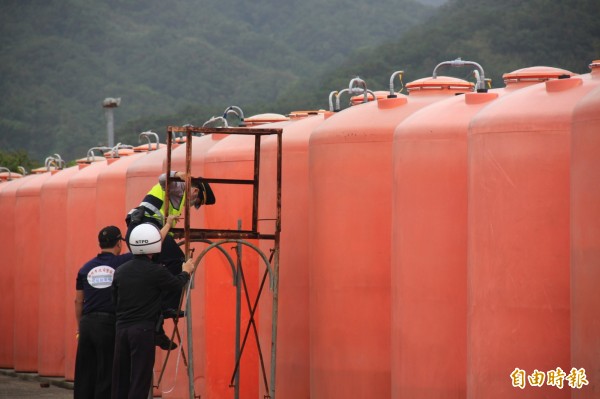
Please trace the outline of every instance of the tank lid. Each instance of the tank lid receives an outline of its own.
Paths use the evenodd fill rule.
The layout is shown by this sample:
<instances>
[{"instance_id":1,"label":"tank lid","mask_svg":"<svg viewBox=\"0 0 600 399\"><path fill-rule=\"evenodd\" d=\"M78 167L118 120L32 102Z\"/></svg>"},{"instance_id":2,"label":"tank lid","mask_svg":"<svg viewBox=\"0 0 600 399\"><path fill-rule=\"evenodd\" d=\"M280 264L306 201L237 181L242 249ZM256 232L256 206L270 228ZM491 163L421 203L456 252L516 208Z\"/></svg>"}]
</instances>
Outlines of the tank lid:
<instances>
[{"instance_id":1,"label":"tank lid","mask_svg":"<svg viewBox=\"0 0 600 399\"><path fill-rule=\"evenodd\" d=\"M254 126L262 124L278 122L287 121L290 119L284 115L280 114L272 113L264 113L260 114L254 115L248 118L244 119L246 126Z\"/></svg>"},{"instance_id":2,"label":"tank lid","mask_svg":"<svg viewBox=\"0 0 600 399\"><path fill-rule=\"evenodd\" d=\"M445 76L438 76L437 78L429 77L416 80L406 84L406 88L409 94L412 92L427 91L438 91L442 92L446 91L461 92L471 92L474 88L474 83L457 78Z\"/></svg>"},{"instance_id":3,"label":"tank lid","mask_svg":"<svg viewBox=\"0 0 600 399\"><path fill-rule=\"evenodd\" d=\"M297 119L301 119L310 116L317 115L325 113L325 110L321 109L319 110L297 110L293 111L288 114L289 119L293 120Z\"/></svg>"},{"instance_id":4,"label":"tank lid","mask_svg":"<svg viewBox=\"0 0 600 399\"><path fill-rule=\"evenodd\" d=\"M567 75L570 76L575 76L576 74L565 69L542 66L534 66L515 70L515 71L503 74L504 83L508 85L508 84L520 82L529 82L534 81L539 82L551 79L557 79L561 76Z\"/></svg>"},{"instance_id":5,"label":"tank lid","mask_svg":"<svg viewBox=\"0 0 600 399\"><path fill-rule=\"evenodd\" d=\"M137 146L133 148L134 152L138 153L139 152L148 152L149 148L148 149L149 145L147 144L142 144L144 145ZM151 151L154 151L158 149L162 148L166 146L165 144L161 144L157 145L156 143L150 143Z\"/></svg>"},{"instance_id":6,"label":"tank lid","mask_svg":"<svg viewBox=\"0 0 600 399\"><path fill-rule=\"evenodd\" d=\"M7 172L0 172L0 181L8 181L9 177L9 175L11 180L23 177L22 174L18 173L12 172L10 174Z\"/></svg>"},{"instance_id":7,"label":"tank lid","mask_svg":"<svg viewBox=\"0 0 600 399\"><path fill-rule=\"evenodd\" d=\"M118 157L128 156L134 154L134 149L132 148L119 148L117 151ZM113 151L112 150L104 153L104 157L107 158L116 158ZM146 148L147 150L147 145Z\"/></svg>"},{"instance_id":8,"label":"tank lid","mask_svg":"<svg viewBox=\"0 0 600 399\"><path fill-rule=\"evenodd\" d=\"M375 99L379 100L385 98L389 95L389 91L376 91L374 92L368 92L367 95L367 102L370 102L374 100L373 93L375 94ZM360 95L352 96L350 101L352 106L357 105L363 103L364 99L364 95Z\"/></svg>"},{"instance_id":9,"label":"tank lid","mask_svg":"<svg viewBox=\"0 0 600 399\"><path fill-rule=\"evenodd\" d=\"M91 156L90 158L86 157L78 159L76 161L77 164L89 164L95 162L99 162L105 160L105 158L100 156Z\"/></svg>"},{"instance_id":10,"label":"tank lid","mask_svg":"<svg viewBox=\"0 0 600 399\"><path fill-rule=\"evenodd\" d=\"M54 166L51 166L47 167L41 167L33 169L32 169L31 173L34 174L41 174L45 173L49 171L58 170L58 168Z\"/></svg>"}]
</instances>

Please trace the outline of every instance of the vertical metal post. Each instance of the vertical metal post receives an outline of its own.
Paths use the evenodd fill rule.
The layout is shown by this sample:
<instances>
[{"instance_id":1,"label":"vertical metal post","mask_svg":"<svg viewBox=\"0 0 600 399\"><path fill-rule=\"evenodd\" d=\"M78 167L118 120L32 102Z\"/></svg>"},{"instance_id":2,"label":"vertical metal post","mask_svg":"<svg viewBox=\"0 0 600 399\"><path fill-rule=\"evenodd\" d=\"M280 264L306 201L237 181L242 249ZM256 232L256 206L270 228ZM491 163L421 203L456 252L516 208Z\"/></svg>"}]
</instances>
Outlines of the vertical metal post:
<instances>
[{"instance_id":1,"label":"vertical metal post","mask_svg":"<svg viewBox=\"0 0 600 399\"><path fill-rule=\"evenodd\" d=\"M186 129L186 191L185 214L184 227L184 245L186 260L190 258L190 206L189 197L191 189L191 174L192 134L193 133L189 125ZM191 290L186 299L186 310L187 332L188 362L188 377L189 399L194 399L195 392L194 385L194 370L192 324L192 319L191 312L192 308L191 299ZM193 288L193 281L190 280L191 288Z\"/></svg>"},{"instance_id":2,"label":"vertical metal post","mask_svg":"<svg viewBox=\"0 0 600 399\"><path fill-rule=\"evenodd\" d=\"M270 395L271 399L275 399L276 387L276 364L277 342L278 312L278 295L279 273L279 250L281 226L281 192L282 170L282 132L277 133L277 218L276 222L274 247L275 247L273 260L274 264L273 271L274 275L273 280L272 318L271 354L271 390Z\"/></svg>"},{"instance_id":3,"label":"vertical metal post","mask_svg":"<svg viewBox=\"0 0 600 399\"><path fill-rule=\"evenodd\" d=\"M261 137L258 133L255 137L254 160L254 173L253 178L254 182L253 189L253 198L252 221L252 231L258 231L257 225L258 215L259 182L260 158Z\"/></svg>"},{"instance_id":4,"label":"vertical metal post","mask_svg":"<svg viewBox=\"0 0 600 399\"><path fill-rule=\"evenodd\" d=\"M238 368L235 376L234 389L234 399L239 399L240 385L241 360L240 357L240 345L241 323L241 294L242 284L240 284L240 277L241 273L240 270L242 266L242 245L238 242L236 249L237 257L236 274L235 278L236 282L236 324L235 347L235 357L236 361L240 362L240 366ZM241 218L238 222L238 230L241 230L242 226Z\"/></svg>"}]
</instances>

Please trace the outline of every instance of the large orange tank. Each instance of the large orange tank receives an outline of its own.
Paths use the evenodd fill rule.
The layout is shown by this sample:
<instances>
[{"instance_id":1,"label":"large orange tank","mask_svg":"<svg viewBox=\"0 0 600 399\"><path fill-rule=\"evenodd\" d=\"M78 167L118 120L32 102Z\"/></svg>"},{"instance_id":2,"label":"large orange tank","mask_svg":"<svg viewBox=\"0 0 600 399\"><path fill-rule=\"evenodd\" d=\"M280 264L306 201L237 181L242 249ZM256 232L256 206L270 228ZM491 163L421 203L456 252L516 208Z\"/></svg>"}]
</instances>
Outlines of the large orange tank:
<instances>
[{"instance_id":1,"label":"large orange tank","mask_svg":"<svg viewBox=\"0 0 600 399\"><path fill-rule=\"evenodd\" d=\"M392 156L392 140L394 129L402 120L423 107L457 94L472 91L473 84L460 79L441 76L436 79L430 78L421 79L408 84L409 96L399 96L354 106L332 116L318 126L310 137L309 150L309 221L310 331L311 397L316 399L338 397L391 397L390 316L390 259Z\"/></svg>"},{"instance_id":2,"label":"large orange tank","mask_svg":"<svg viewBox=\"0 0 600 399\"><path fill-rule=\"evenodd\" d=\"M148 139L148 144L141 145L134 148L134 152L140 155L135 157L126 165L125 180L124 184L125 192L125 214L129 212L132 208L137 207L151 187L156 184L158 176L162 173L163 161L166 156L166 145L160 144L158 134L150 131L140 133L140 141L144 138ZM158 377L162 369L163 362L166 352L157 347L155 355L155 379L154 384L158 384ZM161 387L155 388L153 392L154 396L162 396ZM172 148L176 148L178 144L174 142ZM123 224L123 231L125 232L125 224Z\"/></svg>"},{"instance_id":3,"label":"large orange tank","mask_svg":"<svg viewBox=\"0 0 600 399\"><path fill-rule=\"evenodd\" d=\"M166 145L158 143L158 134L156 138L157 143L153 144L150 151L143 151L143 155L130 164L126 172L126 186L125 204L128 213L130 209L138 206L151 187L156 184L158 176L163 172L163 163L166 157ZM173 143L173 149L177 148L177 144Z\"/></svg>"},{"instance_id":4,"label":"large orange tank","mask_svg":"<svg viewBox=\"0 0 600 399\"><path fill-rule=\"evenodd\" d=\"M196 270L191 292L191 307L193 350L194 393L202 397L206 397L206 374L205 370L207 356L205 342L205 318L204 314L205 306L204 294L205 276L205 261L203 261ZM171 399L185 399L189 397L188 371L184 365L180 355L180 348L177 348L177 352L173 353L167 363L161 387L163 397ZM204 157L208 150L226 136L210 134L212 135L193 136L191 142L192 148L191 173L193 177L204 176ZM173 149L171 156L171 171L185 171L187 146L185 142ZM206 207L202 206L199 210L190 209L191 216L190 223L190 228L206 228L204 214ZM179 319L178 328L182 338L182 348L187 351L188 345L186 319ZM155 174L151 185L156 184L158 176L167 168L166 153L161 162L161 171ZM190 247L197 256L206 246L205 244L192 244ZM165 330L169 336L172 332L173 323L169 322L165 324ZM177 225L178 229L184 227L184 213ZM185 302L181 308L186 309Z\"/></svg>"},{"instance_id":5,"label":"large orange tank","mask_svg":"<svg viewBox=\"0 0 600 399\"><path fill-rule=\"evenodd\" d=\"M142 152L135 152L129 149L124 149L113 152L107 154L107 166L102 172L98 174L96 186L96 204L95 209L96 215L95 226L97 232L105 226L112 225L119 227L124 236L126 229L125 218L131 208L127 208L126 203L126 176L128 168L135 162L143 157L147 148L145 145Z\"/></svg>"},{"instance_id":6,"label":"large orange tank","mask_svg":"<svg viewBox=\"0 0 600 399\"><path fill-rule=\"evenodd\" d=\"M3 277L0 281L0 287L4 299L0 303L0 312L3 328L0 328L0 367L13 369L15 364L14 360L15 304L16 296L18 292L15 288L15 280L16 264L19 257L15 244L16 238L16 232L15 221L16 217L15 208L17 190L31 178L35 177L31 175L21 178L6 182L0 185L0 213L2 216L2 223L0 223L0 247L2 251L3 262L1 267Z\"/></svg>"},{"instance_id":7,"label":"large orange tank","mask_svg":"<svg viewBox=\"0 0 600 399\"><path fill-rule=\"evenodd\" d=\"M81 169L70 179L67 185L67 211L66 225L67 229L66 244L68 249L66 253L66 267L65 274L66 282L65 321L65 379L73 382L74 374L75 358L77 346L76 336L77 326L74 303L75 297L75 286L77 274L82 265L97 254L99 250L97 238L98 234L96 227L96 185L98 176L107 166L107 160L103 158L91 163L82 162L77 166Z\"/></svg>"},{"instance_id":8,"label":"large orange tank","mask_svg":"<svg viewBox=\"0 0 600 399\"><path fill-rule=\"evenodd\" d=\"M537 372L571 371L570 344L570 273L569 176L571 127L573 110L577 102L598 84L587 75L555 80L522 89L488 106L473 118L468 135L469 156L468 161L468 319L467 398L504 398L523 393L529 398L570 398L570 390L559 389L547 381L541 386L532 386Z\"/></svg>"},{"instance_id":9,"label":"large orange tank","mask_svg":"<svg viewBox=\"0 0 600 399\"><path fill-rule=\"evenodd\" d=\"M292 122L283 126L282 141L282 176L286 176L281 188L281 210L282 230L280 239L277 336L275 396L292 399L310 398L309 327L308 223L308 146L309 138L316 126L323 122L330 112L318 111L310 112L300 111L289 114ZM277 193L276 179L277 173L277 136L264 137L261 152L259 207L259 230L267 234L272 234L275 230L274 220L276 219ZM272 293L266 284L259 304L260 314L260 334L267 375L270 384L272 321ZM260 249L269 257L274 241L264 240L260 242ZM264 267L260 267L261 279L264 272Z\"/></svg>"},{"instance_id":10,"label":"large orange tank","mask_svg":"<svg viewBox=\"0 0 600 399\"><path fill-rule=\"evenodd\" d=\"M499 98L516 90L570 72L554 68L535 67L522 69L504 75L506 88L474 93L447 99L416 112L397 126L394 134L393 157L392 248L392 398L466 398L467 315L467 134L469 123L476 113Z\"/></svg>"},{"instance_id":11,"label":"large orange tank","mask_svg":"<svg viewBox=\"0 0 600 399\"><path fill-rule=\"evenodd\" d=\"M204 262L205 332L205 364L206 394L207 398L219 398L232 396L235 388L229 388L235 365L236 287L232 286L233 277L231 267L222 254L214 250L209 252ZM244 135L230 135L213 146L206 152L204 160L204 173L207 178L253 179L254 136ZM252 187L248 185L216 184L213 187L217 203L205 209L206 223L205 228L238 230L238 220L242 220L242 230L251 230ZM259 357L252 331L250 331L239 369L240 374L239 395L240 399L255 398L264 393L263 381L259 371ZM252 302L258 292L258 259L256 253L245 245L242 249L242 262L249 296ZM242 335L249 319L249 313L244 294L241 290L240 297ZM271 123L260 125L257 118L249 118L254 126L263 128L280 127L290 122ZM235 255L232 244L224 247L235 260ZM254 315L257 326L260 310Z\"/></svg>"},{"instance_id":12,"label":"large orange tank","mask_svg":"<svg viewBox=\"0 0 600 399\"><path fill-rule=\"evenodd\" d=\"M14 281L15 289L15 310L14 337L14 370L21 372L38 372L38 366L39 295L40 281L39 275L40 263L43 259L40 250L40 244L44 237L40 228L40 197L42 185L51 176L51 172L40 172L30 178L17 189L14 212L15 216L15 248L17 255L14 265L15 271Z\"/></svg>"},{"instance_id":13,"label":"large orange tank","mask_svg":"<svg viewBox=\"0 0 600 399\"><path fill-rule=\"evenodd\" d=\"M588 385L572 390L572 399L580 399L598 397L600 390L600 375L599 371L600 353L600 325L598 314L600 307L600 298L598 294L600 283L600 273L597 268L600 263L600 187L600 111L600 88L597 88L577 103L574 112L571 145L571 357L571 366L586 371ZM600 59L593 63L592 79L596 81L600 80Z\"/></svg>"},{"instance_id":14,"label":"large orange tank","mask_svg":"<svg viewBox=\"0 0 600 399\"><path fill-rule=\"evenodd\" d=\"M56 320L65 320L65 311L66 291L65 280L66 254L68 250L66 244L67 230L66 221L68 212L67 203L67 184L71 177L80 170L78 166L74 166L55 173L43 183L40 201L40 216L39 223L44 238L40 241L42 260L39 265L39 313L38 354L38 374L46 376L64 376L65 372L64 360L65 356L65 326L63 322L57 323Z\"/></svg>"}]
</instances>

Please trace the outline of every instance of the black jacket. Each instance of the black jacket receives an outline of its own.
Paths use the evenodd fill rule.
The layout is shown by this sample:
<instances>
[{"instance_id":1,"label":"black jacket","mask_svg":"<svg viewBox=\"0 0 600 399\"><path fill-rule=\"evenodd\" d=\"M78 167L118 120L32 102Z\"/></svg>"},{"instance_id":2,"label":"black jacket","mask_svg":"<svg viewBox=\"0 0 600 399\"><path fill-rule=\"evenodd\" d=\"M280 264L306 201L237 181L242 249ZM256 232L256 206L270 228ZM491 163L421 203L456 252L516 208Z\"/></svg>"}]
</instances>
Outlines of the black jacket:
<instances>
[{"instance_id":1,"label":"black jacket","mask_svg":"<svg viewBox=\"0 0 600 399\"><path fill-rule=\"evenodd\" d=\"M181 290L189 280L191 276L185 271L175 276L166 268L162 265L154 262L142 254L137 256L120 266L115 273L112 286L113 292L113 301L116 308L117 328L130 326L137 323L150 321L156 323L160 314L161 304L161 292Z\"/></svg>"}]
</instances>

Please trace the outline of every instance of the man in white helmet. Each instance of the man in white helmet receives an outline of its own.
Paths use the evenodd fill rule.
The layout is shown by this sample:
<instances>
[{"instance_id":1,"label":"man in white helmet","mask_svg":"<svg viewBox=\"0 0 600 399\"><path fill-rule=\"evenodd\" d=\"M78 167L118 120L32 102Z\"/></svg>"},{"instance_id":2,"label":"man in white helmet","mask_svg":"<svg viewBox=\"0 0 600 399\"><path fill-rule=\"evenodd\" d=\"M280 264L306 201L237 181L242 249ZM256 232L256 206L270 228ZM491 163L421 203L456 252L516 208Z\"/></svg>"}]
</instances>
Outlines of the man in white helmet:
<instances>
[{"instance_id":1,"label":"man in white helmet","mask_svg":"<svg viewBox=\"0 0 600 399\"><path fill-rule=\"evenodd\" d=\"M134 258L119 267L115 273L113 281L113 299L116 309L116 334L112 384L112 399L146 398L152 386L153 369L155 357L155 328L161 312L161 296L167 291L180 291L187 284L194 269L193 259L183 263L181 273L174 275L165 267L155 261L161 251L162 241L160 230L153 223L143 223L133 228L129 236L129 246Z\"/></svg>"}]
</instances>

